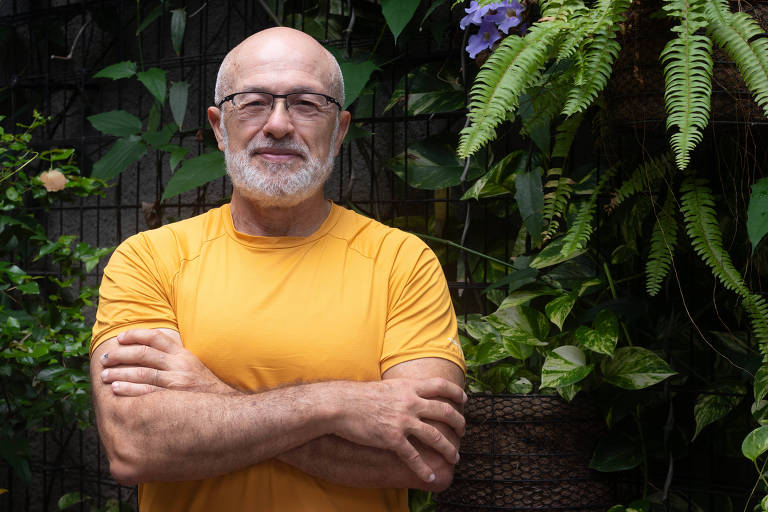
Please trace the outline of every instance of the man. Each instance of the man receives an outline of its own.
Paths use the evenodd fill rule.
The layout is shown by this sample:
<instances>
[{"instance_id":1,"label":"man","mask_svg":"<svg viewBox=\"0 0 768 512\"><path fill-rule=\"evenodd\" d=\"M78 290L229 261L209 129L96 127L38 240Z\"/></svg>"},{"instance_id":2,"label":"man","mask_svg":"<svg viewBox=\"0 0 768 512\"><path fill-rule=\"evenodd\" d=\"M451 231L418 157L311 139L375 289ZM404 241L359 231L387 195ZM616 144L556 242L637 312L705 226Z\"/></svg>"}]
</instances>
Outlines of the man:
<instances>
[{"instance_id":1,"label":"man","mask_svg":"<svg viewBox=\"0 0 768 512\"><path fill-rule=\"evenodd\" d=\"M463 429L463 359L457 342L456 323L442 270L430 250L415 237L387 227L325 201L322 188L350 123L350 114L343 110L343 84L337 61L310 36L288 28L274 28L253 35L227 54L218 73L215 105L207 111L234 186L231 204L194 218L130 237L118 248L105 269L91 351L93 392L98 425L113 476L121 483L140 483L139 508L152 511L269 510L407 510L407 486L440 491L450 483Z\"/></svg>"}]
</instances>

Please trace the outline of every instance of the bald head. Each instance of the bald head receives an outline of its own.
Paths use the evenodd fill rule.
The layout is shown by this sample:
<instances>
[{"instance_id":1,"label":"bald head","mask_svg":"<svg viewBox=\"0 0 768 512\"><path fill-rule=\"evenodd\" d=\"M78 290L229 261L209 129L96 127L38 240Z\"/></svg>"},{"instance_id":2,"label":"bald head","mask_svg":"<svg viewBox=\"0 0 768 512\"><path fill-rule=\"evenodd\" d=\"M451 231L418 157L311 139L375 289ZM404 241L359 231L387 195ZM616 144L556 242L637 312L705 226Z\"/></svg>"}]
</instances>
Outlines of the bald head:
<instances>
[{"instance_id":1,"label":"bald head","mask_svg":"<svg viewBox=\"0 0 768 512\"><path fill-rule=\"evenodd\" d=\"M312 37L300 31L286 27L275 27L258 32L247 38L229 52L223 60L218 72L215 90L215 102L217 106L223 97L238 91L234 90L238 85L238 78L254 63L266 58L289 65L306 67L310 62L312 67L310 71L323 85L328 93L344 105L344 86L340 67L334 56L329 52Z\"/></svg>"}]
</instances>

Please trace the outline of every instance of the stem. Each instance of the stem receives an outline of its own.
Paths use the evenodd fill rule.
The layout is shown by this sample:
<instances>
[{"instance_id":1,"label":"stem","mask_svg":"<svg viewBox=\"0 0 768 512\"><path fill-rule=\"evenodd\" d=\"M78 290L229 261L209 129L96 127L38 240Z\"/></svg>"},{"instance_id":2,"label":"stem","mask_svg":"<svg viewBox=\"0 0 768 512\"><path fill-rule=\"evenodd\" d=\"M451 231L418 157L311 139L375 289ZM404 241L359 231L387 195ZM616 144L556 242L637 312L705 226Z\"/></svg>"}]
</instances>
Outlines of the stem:
<instances>
[{"instance_id":1,"label":"stem","mask_svg":"<svg viewBox=\"0 0 768 512\"><path fill-rule=\"evenodd\" d=\"M32 158L31 158L19 167L12 172L5 176L0 179L0 183L11 177L20 171L26 166L33 161L39 156L39 152L35 152ZM25 158L28 153L28 151L23 155L22 155L21 159Z\"/></svg>"},{"instance_id":2,"label":"stem","mask_svg":"<svg viewBox=\"0 0 768 512\"><path fill-rule=\"evenodd\" d=\"M641 445L643 472L643 488L642 499L646 500L649 482L648 477L648 468L647 451L644 437L641 424L639 418L639 406L637 406L634 414L633 415L635 419Z\"/></svg>"},{"instance_id":3,"label":"stem","mask_svg":"<svg viewBox=\"0 0 768 512\"><path fill-rule=\"evenodd\" d=\"M745 505L744 512L747 512L749 503L754 495L761 480L768 486L768 481L767 483L763 475L765 468L768 463L768 458L766 458L762 468L759 468L757 464L757 460L754 460L753 463L758 473L758 478L749 495L746 501Z\"/></svg>"},{"instance_id":4,"label":"stem","mask_svg":"<svg viewBox=\"0 0 768 512\"><path fill-rule=\"evenodd\" d=\"M606 262L604 262L603 267L609 286L613 300L617 300L618 296L616 290L615 283L613 279L608 266ZM619 322L621 326L629 346L633 346L630 335L626 326L624 322L620 320Z\"/></svg>"},{"instance_id":5,"label":"stem","mask_svg":"<svg viewBox=\"0 0 768 512\"><path fill-rule=\"evenodd\" d=\"M142 45L142 37L140 32L137 36L137 41L139 60L139 66L142 71L144 70L143 58ZM141 24L140 5L140 0L136 0L136 6L137 28L137 32Z\"/></svg>"},{"instance_id":6,"label":"stem","mask_svg":"<svg viewBox=\"0 0 768 512\"><path fill-rule=\"evenodd\" d=\"M451 241L425 234L412 232L411 233L421 238L442 243L446 245L460 249L469 253L510 268L514 268L513 264L504 261L482 253Z\"/></svg>"}]
</instances>

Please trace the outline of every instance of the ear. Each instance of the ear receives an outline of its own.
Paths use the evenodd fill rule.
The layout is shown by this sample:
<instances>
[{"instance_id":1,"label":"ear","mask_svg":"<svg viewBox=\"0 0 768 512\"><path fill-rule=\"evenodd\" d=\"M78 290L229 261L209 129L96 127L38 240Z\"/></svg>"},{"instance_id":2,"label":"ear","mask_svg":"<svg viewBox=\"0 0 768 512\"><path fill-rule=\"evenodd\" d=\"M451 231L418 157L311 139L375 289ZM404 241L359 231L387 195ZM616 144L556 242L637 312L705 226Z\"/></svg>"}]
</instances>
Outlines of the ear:
<instances>
[{"instance_id":1,"label":"ear","mask_svg":"<svg viewBox=\"0 0 768 512\"><path fill-rule=\"evenodd\" d=\"M213 130L215 136L217 140L219 150L224 151L225 149L224 141L223 136L221 129L220 122L222 122L221 117L222 113L220 109L214 106L210 106L207 111L208 120Z\"/></svg>"},{"instance_id":2,"label":"ear","mask_svg":"<svg viewBox=\"0 0 768 512\"><path fill-rule=\"evenodd\" d=\"M339 125L334 151L334 156L338 156L339 152L349 128L351 120L351 116L350 112L346 111L342 111L339 115Z\"/></svg>"}]
</instances>

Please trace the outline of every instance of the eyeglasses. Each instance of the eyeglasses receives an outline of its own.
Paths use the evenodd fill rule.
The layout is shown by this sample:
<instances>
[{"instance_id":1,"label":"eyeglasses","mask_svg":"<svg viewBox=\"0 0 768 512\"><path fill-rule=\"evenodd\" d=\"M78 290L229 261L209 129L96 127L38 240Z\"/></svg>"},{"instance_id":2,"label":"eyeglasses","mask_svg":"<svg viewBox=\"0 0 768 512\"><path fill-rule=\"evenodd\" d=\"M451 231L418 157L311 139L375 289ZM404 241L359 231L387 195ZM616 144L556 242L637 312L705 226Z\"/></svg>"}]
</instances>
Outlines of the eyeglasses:
<instances>
[{"instance_id":1,"label":"eyeglasses","mask_svg":"<svg viewBox=\"0 0 768 512\"><path fill-rule=\"evenodd\" d=\"M302 122L312 122L322 119L330 104L334 104L342 111L342 106L335 98L321 93L303 92L284 94L273 94L268 92L254 91L232 93L222 99L216 107L220 108L226 101L231 101L239 119L258 122L267 120L274 107L275 99L284 97L287 111L293 121Z\"/></svg>"}]
</instances>

